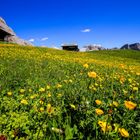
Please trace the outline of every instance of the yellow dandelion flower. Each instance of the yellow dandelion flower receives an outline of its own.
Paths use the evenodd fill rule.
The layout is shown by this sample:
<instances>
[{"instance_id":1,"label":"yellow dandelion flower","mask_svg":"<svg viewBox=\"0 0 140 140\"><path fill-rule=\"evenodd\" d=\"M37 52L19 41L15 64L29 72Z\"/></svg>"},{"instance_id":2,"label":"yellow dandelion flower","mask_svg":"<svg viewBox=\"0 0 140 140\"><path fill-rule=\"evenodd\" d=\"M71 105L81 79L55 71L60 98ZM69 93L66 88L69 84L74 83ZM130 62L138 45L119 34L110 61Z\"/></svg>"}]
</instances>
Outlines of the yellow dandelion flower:
<instances>
[{"instance_id":1,"label":"yellow dandelion flower","mask_svg":"<svg viewBox=\"0 0 140 140\"><path fill-rule=\"evenodd\" d=\"M90 66L88 64L84 64L83 66L84 68L88 68Z\"/></svg>"},{"instance_id":2,"label":"yellow dandelion flower","mask_svg":"<svg viewBox=\"0 0 140 140\"><path fill-rule=\"evenodd\" d=\"M67 81L69 80L64 80L65 83L69 82Z\"/></svg>"},{"instance_id":3,"label":"yellow dandelion flower","mask_svg":"<svg viewBox=\"0 0 140 140\"><path fill-rule=\"evenodd\" d=\"M44 101L40 100L39 102L40 104L44 104Z\"/></svg>"},{"instance_id":4,"label":"yellow dandelion flower","mask_svg":"<svg viewBox=\"0 0 140 140\"><path fill-rule=\"evenodd\" d=\"M129 135L128 131L123 128L119 128L119 131L122 137L129 137Z\"/></svg>"},{"instance_id":5,"label":"yellow dandelion flower","mask_svg":"<svg viewBox=\"0 0 140 140\"><path fill-rule=\"evenodd\" d=\"M132 79L130 78L128 79L129 83L132 83Z\"/></svg>"},{"instance_id":6,"label":"yellow dandelion flower","mask_svg":"<svg viewBox=\"0 0 140 140\"><path fill-rule=\"evenodd\" d=\"M30 99L34 99L34 98L33 94L31 97L30 95Z\"/></svg>"},{"instance_id":7,"label":"yellow dandelion flower","mask_svg":"<svg viewBox=\"0 0 140 140\"><path fill-rule=\"evenodd\" d=\"M44 111L44 108L42 107L40 107L39 111L42 112Z\"/></svg>"},{"instance_id":8,"label":"yellow dandelion flower","mask_svg":"<svg viewBox=\"0 0 140 140\"><path fill-rule=\"evenodd\" d=\"M29 89L29 92L32 92L32 89Z\"/></svg>"},{"instance_id":9,"label":"yellow dandelion flower","mask_svg":"<svg viewBox=\"0 0 140 140\"><path fill-rule=\"evenodd\" d=\"M100 109L95 109L95 111L97 115L101 115L104 114L104 111Z\"/></svg>"},{"instance_id":10,"label":"yellow dandelion flower","mask_svg":"<svg viewBox=\"0 0 140 140\"><path fill-rule=\"evenodd\" d=\"M32 96L31 94L30 99L33 99L37 97L39 95L35 94L33 95Z\"/></svg>"},{"instance_id":11,"label":"yellow dandelion flower","mask_svg":"<svg viewBox=\"0 0 140 140\"><path fill-rule=\"evenodd\" d=\"M91 78L96 78L97 76L98 75L94 72L88 72L88 76Z\"/></svg>"},{"instance_id":12,"label":"yellow dandelion flower","mask_svg":"<svg viewBox=\"0 0 140 140\"><path fill-rule=\"evenodd\" d=\"M124 69L123 68L125 67L124 64L120 64L120 66L119 64L120 68Z\"/></svg>"},{"instance_id":13,"label":"yellow dandelion flower","mask_svg":"<svg viewBox=\"0 0 140 140\"><path fill-rule=\"evenodd\" d=\"M140 76L140 73L136 73L137 76Z\"/></svg>"},{"instance_id":14,"label":"yellow dandelion flower","mask_svg":"<svg viewBox=\"0 0 140 140\"><path fill-rule=\"evenodd\" d=\"M23 104L27 105L28 103L28 101L24 99L22 99L21 102L21 104Z\"/></svg>"},{"instance_id":15,"label":"yellow dandelion flower","mask_svg":"<svg viewBox=\"0 0 140 140\"><path fill-rule=\"evenodd\" d=\"M41 88L40 87L39 92L45 92L45 88Z\"/></svg>"},{"instance_id":16,"label":"yellow dandelion flower","mask_svg":"<svg viewBox=\"0 0 140 140\"><path fill-rule=\"evenodd\" d=\"M51 97L51 93L47 93L49 94L46 96Z\"/></svg>"},{"instance_id":17,"label":"yellow dandelion flower","mask_svg":"<svg viewBox=\"0 0 140 140\"><path fill-rule=\"evenodd\" d=\"M98 87L98 85L99 84L95 83L95 86Z\"/></svg>"},{"instance_id":18,"label":"yellow dandelion flower","mask_svg":"<svg viewBox=\"0 0 140 140\"><path fill-rule=\"evenodd\" d=\"M57 84L57 88L61 88L63 86L61 84Z\"/></svg>"},{"instance_id":19,"label":"yellow dandelion flower","mask_svg":"<svg viewBox=\"0 0 140 140\"><path fill-rule=\"evenodd\" d=\"M63 95L60 93L59 92L58 97L61 97Z\"/></svg>"},{"instance_id":20,"label":"yellow dandelion flower","mask_svg":"<svg viewBox=\"0 0 140 140\"><path fill-rule=\"evenodd\" d=\"M124 83L125 82L125 78L124 77L120 77L120 83Z\"/></svg>"},{"instance_id":21,"label":"yellow dandelion flower","mask_svg":"<svg viewBox=\"0 0 140 140\"><path fill-rule=\"evenodd\" d=\"M48 89L52 88L48 85L46 87L46 89L50 90Z\"/></svg>"},{"instance_id":22,"label":"yellow dandelion flower","mask_svg":"<svg viewBox=\"0 0 140 140\"><path fill-rule=\"evenodd\" d=\"M95 100L95 101L97 105L101 105L102 103L103 102L99 100Z\"/></svg>"},{"instance_id":23,"label":"yellow dandelion flower","mask_svg":"<svg viewBox=\"0 0 140 140\"><path fill-rule=\"evenodd\" d=\"M8 97L9 96L12 96L12 92L7 92Z\"/></svg>"},{"instance_id":24,"label":"yellow dandelion flower","mask_svg":"<svg viewBox=\"0 0 140 140\"><path fill-rule=\"evenodd\" d=\"M134 103L130 101L125 101L125 107L129 109L130 110L132 110L136 108L137 104Z\"/></svg>"},{"instance_id":25,"label":"yellow dandelion flower","mask_svg":"<svg viewBox=\"0 0 140 140\"><path fill-rule=\"evenodd\" d=\"M133 87L133 91L138 91L138 87Z\"/></svg>"},{"instance_id":26,"label":"yellow dandelion flower","mask_svg":"<svg viewBox=\"0 0 140 140\"><path fill-rule=\"evenodd\" d=\"M25 91L25 89L20 89L20 93L24 93Z\"/></svg>"},{"instance_id":27,"label":"yellow dandelion flower","mask_svg":"<svg viewBox=\"0 0 140 140\"><path fill-rule=\"evenodd\" d=\"M92 90L96 91L97 90L94 86L92 89Z\"/></svg>"},{"instance_id":28,"label":"yellow dandelion flower","mask_svg":"<svg viewBox=\"0 0 140 140\"><path fill-rule=\"evenodd\" d=\"M113 100L113 104L116 108L117 107L119 106L118 102L114 101Z\"/></svg>"},{"instance_id":29,"label":"yellow dandelion flower","mask_svg":"<svg viewBox=\"0 0 140 140\"><path fill-rule=\"evenodd\" d=\"M107 125L107 122L102 121L98 121L98 123L101 128L101 129L104 133L113 129L112 128L110 125Z\"/></svg>"},{"instance_id":30,"label":"yellow dandelion flower","mask_svg":"<svg viewBox=\"0 0 140 140\"><path fill-rule=\"evenodd\" d=\"M81 73L80 71L80 75L83 75L82 71Z\"/></svg>"},{"instance_id":31,"label":"yellow dandelion flower","mask_svg":"<svg viewBox=\"0 0 140 140\"><path fill-rule=\"evenodd\" d=\"M69 82L72 83L73 82L70 78Z\"/></svg>"},{"instance_id":32,"label":"yellow dandelion flower","mask_svg":"<svg viewBox=\"0 0 140 140\"><path fill-rule=\"evenodd\" d=\"M52 104L47 104L47 113L50 114L54 113L55 108L50 105Z\"/></svg>"}]
</instances>

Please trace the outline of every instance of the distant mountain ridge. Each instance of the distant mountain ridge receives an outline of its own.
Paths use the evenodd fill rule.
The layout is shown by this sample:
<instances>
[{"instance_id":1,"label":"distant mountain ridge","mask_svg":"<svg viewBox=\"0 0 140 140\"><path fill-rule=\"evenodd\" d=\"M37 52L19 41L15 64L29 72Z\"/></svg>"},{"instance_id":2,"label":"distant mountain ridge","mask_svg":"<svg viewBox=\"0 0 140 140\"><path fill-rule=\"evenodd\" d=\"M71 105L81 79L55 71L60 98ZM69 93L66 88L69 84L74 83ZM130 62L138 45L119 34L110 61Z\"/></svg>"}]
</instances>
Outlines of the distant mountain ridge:
<instances>
[{"instance_id":1,"label":"distant mountain ridge","mask_svg":"<svg viewBox=\"0 0 140 140\"><path fill-rule=\"evenodd\" d=\"M140 43L136 43L132 44L127 44L123 45L120 49L129 49L136 50L140 50Z\"/></svg>"}]
</instances>

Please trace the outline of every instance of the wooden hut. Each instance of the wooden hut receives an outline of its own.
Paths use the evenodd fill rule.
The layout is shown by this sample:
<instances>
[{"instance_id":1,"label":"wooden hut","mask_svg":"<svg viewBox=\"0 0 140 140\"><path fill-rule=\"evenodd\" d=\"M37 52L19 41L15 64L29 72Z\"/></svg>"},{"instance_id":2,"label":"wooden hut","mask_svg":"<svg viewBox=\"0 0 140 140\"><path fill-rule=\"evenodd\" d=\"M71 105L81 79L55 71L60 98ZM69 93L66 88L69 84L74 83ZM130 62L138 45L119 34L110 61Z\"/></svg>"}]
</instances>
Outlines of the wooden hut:
<instances>
[{"instance_id":1,"label":"wooden hut","mask_svg":"<svg viewBox=\"0 0 140 140\"><path fill-rule=\"evenodd\" d=\"M61 46L63 50L74 51L79 51L78 45L76 44L64 44Z\"/></svg>"}]
</instances>

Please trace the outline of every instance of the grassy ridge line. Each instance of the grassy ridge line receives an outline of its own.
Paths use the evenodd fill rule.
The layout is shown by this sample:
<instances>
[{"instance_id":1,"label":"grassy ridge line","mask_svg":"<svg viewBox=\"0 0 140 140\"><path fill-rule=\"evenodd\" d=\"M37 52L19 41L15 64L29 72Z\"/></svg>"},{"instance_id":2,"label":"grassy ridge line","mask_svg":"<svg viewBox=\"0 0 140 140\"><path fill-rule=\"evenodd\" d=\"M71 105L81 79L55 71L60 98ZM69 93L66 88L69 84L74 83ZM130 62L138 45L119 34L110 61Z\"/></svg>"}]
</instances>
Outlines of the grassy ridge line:
<instances>
[{"instance_id":1,"label":"grassy ridge line","mask_svg":"<svg viewBox=\"0 0 140 140\"><path fill-rule=\"evenodd\" d=\"M1 47L0 47L2 54L0 54L2 58L3 57L7 57L5 56L14 57L28 59L33 59L40 60L38 59L44 60L48 59L55 60L71 62L76 62L84 64L85 63L94 63L98 65L100 65L112 67L119 67L119 65L123 63L125 65L127 65L128 69L130 68L135 70L136 72L140 72L140 53L139 51L127 50L107 50L103 51L85 52L71 52L46 48L32 47L22 47L18 45L12 44L0 44Z\"/></svg>"}]
</instances>

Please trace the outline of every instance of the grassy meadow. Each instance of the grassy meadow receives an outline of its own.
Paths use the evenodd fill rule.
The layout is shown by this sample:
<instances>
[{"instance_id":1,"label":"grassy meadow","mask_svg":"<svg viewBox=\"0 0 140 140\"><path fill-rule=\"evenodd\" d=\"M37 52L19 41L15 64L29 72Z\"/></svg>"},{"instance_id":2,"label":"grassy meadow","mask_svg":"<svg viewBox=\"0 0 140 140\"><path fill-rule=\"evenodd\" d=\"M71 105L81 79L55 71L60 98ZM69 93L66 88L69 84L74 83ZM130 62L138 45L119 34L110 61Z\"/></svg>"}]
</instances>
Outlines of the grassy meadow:
<instances>
[{"instance_id":1,"label":"grassy meadow","mask_svg":"<svg viewBox=\"0 0 140 140\"><path fill-rule=\"evenodd\" d=\"M0 140L3 138L10 140L94 140L124 140L122 139L136 140L140 139L140 51L124 50L112 50L88 52L73 52L37 47L25 47L12 44L0 44Z\"/></svg>"}]
</instances>

